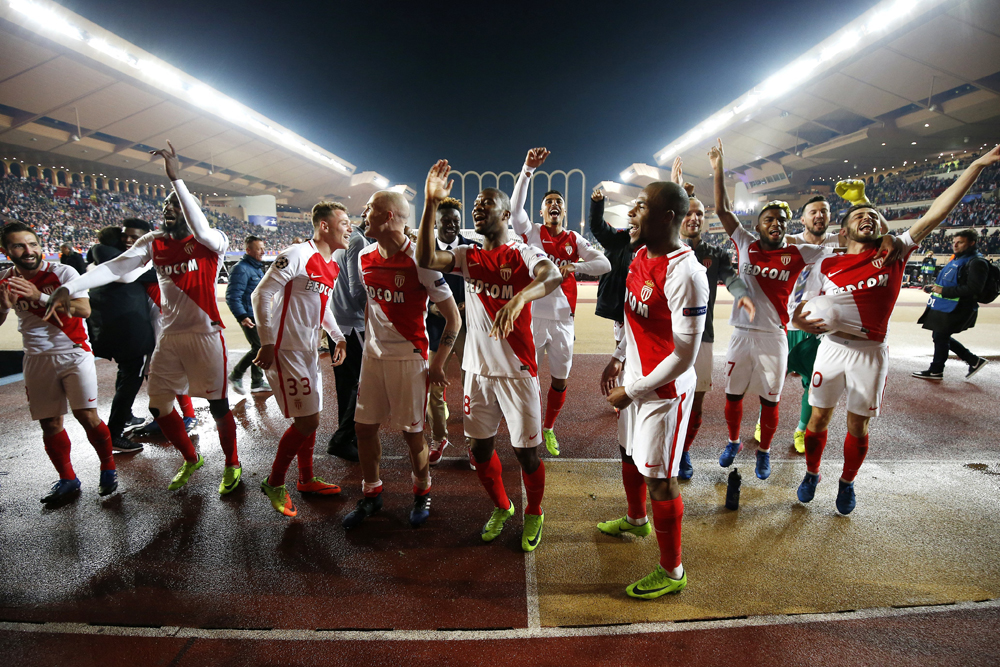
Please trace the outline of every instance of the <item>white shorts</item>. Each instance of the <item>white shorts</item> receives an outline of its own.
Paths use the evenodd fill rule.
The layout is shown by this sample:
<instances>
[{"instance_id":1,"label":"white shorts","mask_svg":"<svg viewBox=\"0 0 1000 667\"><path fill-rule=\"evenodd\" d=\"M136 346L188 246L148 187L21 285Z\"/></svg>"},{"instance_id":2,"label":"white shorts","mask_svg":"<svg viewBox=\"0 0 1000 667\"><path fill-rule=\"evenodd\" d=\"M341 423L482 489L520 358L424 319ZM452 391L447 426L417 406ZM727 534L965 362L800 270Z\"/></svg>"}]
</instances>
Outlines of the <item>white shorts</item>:
<instances>
[{"instance_id":1,"label":"white shorts","mask_svg":"<svg viewBox=\"0 0 1000 667\"><path fill-rule=\"evenodd\" d=\"M548 358L550 373L553 378L560 379L568 379L572 366L575 334L573 318L566 321L559 321L532 317L532 330L537 359L541 360L542 353L548 352Z\"/></svg>"},{"instance_id":2,"label":"white shorts","mask_svg":"<svg viewBox=\"0 0 1000 667\"><path fill-rule=\"evenodd\" d=\"M148 392L150 398L185 394L210 400L218 400L227 396L227 363L226 348L223 335L221 331L213 333L191 333L162 335L158 340L151 359Z\"/></svg>"},{"instance_id":3,"label":"white shorts","mask_svg":"<svg viewBox=\"0 0 1000 667\"><path fill-rule=\"evenodd\" d=\"M98 385L93 353L80 349L61 354L24 355L23 372L31 419L38 420L58 417L67 414L67 403L72 410L97 408Z\"/></svg>"},{"instance_id":4,"label":"white shorts","mask_svg":"<svg viewBox=\"0 0 1000 667\"><path fill-rule=\"evenodd\" d=\"M809 405L820 408L834 408L846 389L848 411L857 415L871 417L879 415L887 380L889 355L886 343L874 341L855 341L832 335L826 335L822 339L817 351L809 394Z\"/></svg>"},{"instance_id":5,"label":"white shorts","mask_svg":"<svg viewBox=\"0 0 1000 667\"><path fill-rule=\"evenodd\" d=\"M755 393L768 401L779 402L787 369L788 345L784 331L766 332L741 329L736 328L733 332L726 357L724 369L726 376L726 394L739 395Z\"/></svg>"},{"instance_id":6,"label":"white shorts","mask_svg":"<svg viewBox=\"0 0 1000 667\"><path fill-rule=\"evenodd\" d=\"M428 390L428 363L421 358L413 359L381 359L365 355L362 360L355 416L355 421L364 424L382 424L411 433L423 432Z\"/></svg>"},{"instance_id":7,"label":"white shorts","mask_svg":"<svg viewBox=\"0 0 1000 667\"><path fill-rule=\"evenodd\" d=\"M707 392L712 389L713 353L713 343L702 341L694 364L694 368L697 376L696 392Z\"/></svg>"},{"instance_id":8,"label":"white shorts","mask_svg":"<svg viewBox=\"0 0 1000 667\"><path fill-rule=\"evenodd\" d=\"M644 476L653 478L668 479L677 475L694 398L694 385L689 385L685 390L678 386L679 396L673 399L660 399L645 401L635 401L619 414L618 422L619 442Z\"/></svg>"},{"instance_id":9,"label":"white shorts","mask_svg":"<svg viewBox=\"0 0 1000 667\"><path fill-rule=\"evenodd\" d=\"M286 418L291 418L316 414L321 412L323 404L322 398L323 394L322 377L317 351L297 351L276 349L274 363L266 372L269 384L272 388L279 407Z\"/></svg>"},{"instance_id":10,"label":"white shorts","mask_svg":"<svg viewBox=\"0 0 1000 667\"><path fill-rule=\"evenodd\" d=\"M501 417L506 420L512 444L515 448L530 448L541 444L541 411L538 379L534 377L522 378L487 377L471 372L465 374L463 407L465 436L476 439L486 439L496 436Z\"/></svg>"}]
</instances>

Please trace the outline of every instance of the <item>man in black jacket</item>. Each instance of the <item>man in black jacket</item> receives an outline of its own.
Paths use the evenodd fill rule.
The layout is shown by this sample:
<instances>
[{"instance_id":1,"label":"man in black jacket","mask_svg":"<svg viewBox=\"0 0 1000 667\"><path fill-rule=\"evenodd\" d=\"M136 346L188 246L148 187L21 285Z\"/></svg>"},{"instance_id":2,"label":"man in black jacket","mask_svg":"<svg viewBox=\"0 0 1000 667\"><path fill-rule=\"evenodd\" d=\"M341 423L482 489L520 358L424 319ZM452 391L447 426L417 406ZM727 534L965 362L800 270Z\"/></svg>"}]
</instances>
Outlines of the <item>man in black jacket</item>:
<instances>
[{"instance_id":1,"label":"man in black jacket","mask_svg":"<svg viewBox=\"0 0 1000 667\"><path fill-rule=\"evenodd\" d=\"M120 452L136 452L143 449L143 445L127 439L123 436L124 429L133 419L132 406L144 379L143 371L147 359L155 347L155 337L151 320L147 294L144 282L155 281L155 274L148 272L133 282L113 282L90 291L91 306L96 317L92 317L93 348L95 356L114 360L118 367L114 396L107 424L112 438L113 450ZM92 248L95 265L109 261L124 252L125 246L121 239L122 229L105 228L99 236L100 242ZM151 227L143 220L131 218L124 221L126 227L149 232Z\"/></svg>"},{"instance_id":2,"label":"man in black jacket","mask_svg":"<svg viewBox=\"0 0 1000 667\"><path fill-rule=\"evenodd\" d=\"M913 377L931 380L942 380L944 367L950 350L958 355L968 366L966 378L970 378L982 369L989 361L984 358L975 355L952 336L975 326L979 309L978 296L982 291L988 276L989 264L977 250L978 234L975 229L957 231L952 238L954 257L938 274L935 285L924 288L931 295L929 303L918 321L926 329L931 330L934 347L934 356L929 369L912 373Z\"/></svg>"},{"instance_id":3,"label":"man in black jacket","mask_svg":"<svg viewBox=\"0 0 1000 667\"><path fill-rule=\"evenodd\" d=\"M81 275L86 273L86 262L83 256L79 253L68 243L65 243L60 246L60 262L73 268Z\"/></svg>"},{"instance_id":4,"label":"man in black jacket","mask_svg":"<svg viewBox=\"0 0 1000 667\"><path fill-rule=\"evenodd\" d=\"M592 193L592 200L590 212L590 230L596 240L603 246L605 254L612 266L611 271L600 276L597 295L596 316L612 320L615 324L615 343L619 343L624 320L625 283L633 254L627 229L617 229L608 224L604 219L605 197L603 191L597 190Z\"/></svg>"}]
</instances>

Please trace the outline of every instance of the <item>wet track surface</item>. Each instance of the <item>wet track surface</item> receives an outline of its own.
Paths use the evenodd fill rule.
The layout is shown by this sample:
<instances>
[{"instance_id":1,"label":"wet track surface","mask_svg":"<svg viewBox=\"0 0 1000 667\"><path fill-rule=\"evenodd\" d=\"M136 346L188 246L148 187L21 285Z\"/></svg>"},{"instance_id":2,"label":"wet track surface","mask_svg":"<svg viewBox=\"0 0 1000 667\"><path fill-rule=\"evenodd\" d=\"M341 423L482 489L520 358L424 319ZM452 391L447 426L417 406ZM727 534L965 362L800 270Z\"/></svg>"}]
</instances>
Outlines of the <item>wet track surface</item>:
<instances>
[{"instance_id":1,"label":"wet track surface","mask_svg":"<svg viewBox=\"0 0 1000 667\"><path fill-rule=\"evenodd\" d=\"M796 664L817 650L826 664L905 664L995 664L1000 613L992 601L1000 597L1000 561L994 548L1000 536L1000 457L995 446L1000 368L990 366L971 383L957 381L934 386L909 378L927 359L894 358L883 416L873 422L869 458L858 479L858 510L843 518L832 511L844 432L842 411L833 422L817 499L806 507L793 498L805 464L789 445L802 387L790 378L783 396L780 428L773 447L774 473L766 483L752 478L752 452L746 449L735 462L744 474L743 505L737 514L722 509L724 472L715 461L725 439L721 367L717 360L716 390L706 397L704 426L694 447L695 477L685 488L684 554L691 584L681 595L642 604L625 598L622 587L654 567L656 542L598 536L593 523L624 513L613 415L595 389L605 356L577 355L566 406L557 427L563 456L547 462L546 530L542 546L529 558L520 552L520 516L489 546L478 537L491 505L459 449L450 449L434 473L432 516L427 525L414 531L406 521L412 497L402 438L393 433L384 438L385 509L348 534L339 523L360 496L360 468L325 454L325 441L335 427L333 381L327 371L325 406L316 449L316 474L345 488L340 497L307 499L291 491L300 513L294 520L277 515L258 489L286 424L270 395L254 395L234 408L245 481L239 491L219 498L222 455L205 402L196 400L205 465L179 493L165 490L181 458L162 442L152 441L137 455L117 455L121 492L102 500L96 495L98 461L77 423L68 424L75 466L84 486L78 500L50 509L37 501L56 477L24 407L23 382L0 387L0 421L3 425L0 488L0 648L13 658L47 664L141 664L374 664L368 640L391 629L378 658L386 663L444 664L542 656L597 665L618 649L641 646L708 663L726 659L746 664ZM816 613L955 603L965 604L954 611L734 627L732 618L808 619ZM718 623L697 629L670 625L670 631L621 635L543 636L547 628L670 621ZM521 510L520 475L504 430L498 439L507 490ZM114 366L99 361L102 415L106 417ZM461 441L460 400L457 383L450 394L452 441ZM744 439L752 434L754 409L746 401Z\"/></svg>"}]
</instances>

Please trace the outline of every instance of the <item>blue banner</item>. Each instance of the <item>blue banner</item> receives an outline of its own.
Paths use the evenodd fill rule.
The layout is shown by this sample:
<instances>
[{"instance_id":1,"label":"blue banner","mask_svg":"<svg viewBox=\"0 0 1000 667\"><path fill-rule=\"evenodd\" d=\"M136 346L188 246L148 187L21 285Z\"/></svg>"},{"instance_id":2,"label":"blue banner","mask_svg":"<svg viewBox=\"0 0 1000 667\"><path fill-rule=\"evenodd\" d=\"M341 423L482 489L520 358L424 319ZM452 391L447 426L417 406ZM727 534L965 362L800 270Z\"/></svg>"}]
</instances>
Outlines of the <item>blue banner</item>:
<instances>
[{"instance_id":1,"label":"blue banner","mask_svg":"<svg viewBox=\"0 0 1000 667\"><path fill-rule=\"evenodd\" d=\"M277 230L277 216L261 215L250 215L248 216L250 224L255 224L273 231Z\"/></svg>"}]
</instances>

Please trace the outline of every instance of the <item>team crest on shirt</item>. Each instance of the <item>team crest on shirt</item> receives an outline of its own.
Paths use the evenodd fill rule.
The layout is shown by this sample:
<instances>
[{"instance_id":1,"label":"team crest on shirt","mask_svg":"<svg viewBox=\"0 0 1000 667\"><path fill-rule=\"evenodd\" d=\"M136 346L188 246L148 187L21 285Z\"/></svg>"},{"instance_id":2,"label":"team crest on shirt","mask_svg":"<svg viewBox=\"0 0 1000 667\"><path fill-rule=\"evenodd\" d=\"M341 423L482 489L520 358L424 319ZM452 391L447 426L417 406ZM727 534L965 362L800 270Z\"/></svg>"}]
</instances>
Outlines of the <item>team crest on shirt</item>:
<instances>
[{"instance_id":1,"label":"team crest on shirt","mask_svg":"<svg viewBox=\"0 0 1000 667\"><path fill-rule=\"evenodd\" d=\"M572 254L573 249L571 245L568 242L564 247L564 249L567 255Z\"/></svg>"},{"instance_id":2,"label":"team crest on shirt","mask_svg":"<svg viewBox=\"0 0 1000 667\"><path fill-rule=\"evenodd\" d=\"M509 281L512 275L512 269L509 264L504 264L500 266L499 272L501 277L504 281Z\"/></svg>"},{"instance_id":3,"label":"team crest on shirt","mask_svg":"<svg viewBox=\"0 0 1000 667\"><path fill-rule=\"evenodd\" d=\"M294 404L297 410L302 408L302 400L297 398L295 399L294 400Z\"/></svg>"},{"instance_id":4,"label":"team crest on shirt","mask_svg":"<svg viewBox=\"0 0 1000 667\"><path fill-rule=\"evenodd\" d=\"M640 296L640 300L644 302L648 300L652 296L654 289L654 284L651 280L647 280L641 289Z\"/></svg>"},{"instance_id":5,"label":"team crest on shirt","mask_svg":"<svg viewBox=\"0 0 1000 667\"><path fill-rule=\"evenodd\" d=\"M405 273L401 271L395 274L395 284L397 288L402 288L405 282Z\"/></svg>"},{"instance_id":6,"label":"team crest on shirt","mask_svg":"<svg viewBox=\"0 0 1000 667\"><path fill-rule=\"evenodd\" d=\"M194 242L187 242L189 243L185 244L184 249L185 253L189 255L193 254L194 250L195 250L195 246Z\"/></svg>"},{"instance_id":7,"label":"team crest on shirt","mask_svg":"<svg viewBox=\"0 0 1000 667\"><path fill-rule=\"evenodd\" d=\"M876 257L876 258L872 260L872 262L873 266L877 269L881 269L883 267L884 263L884 258L882 257Z\"/></svg>"},{"instance_id":8,"label":"team crest on shirt","mask_svg":"<svg viewBox=\"0 0 1000 667\"><path fill-rule=\"evenodd\" d=\"M780 259L783 265L789 265L791 261L791 255L787 254L782 254L784 255L781 255Z\"/></svg>"}]
</instances>

